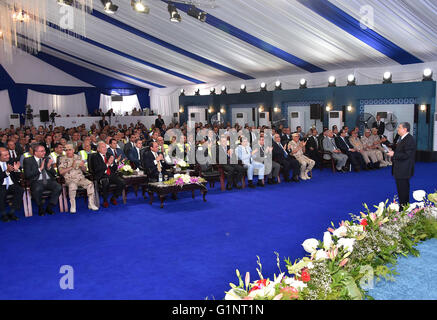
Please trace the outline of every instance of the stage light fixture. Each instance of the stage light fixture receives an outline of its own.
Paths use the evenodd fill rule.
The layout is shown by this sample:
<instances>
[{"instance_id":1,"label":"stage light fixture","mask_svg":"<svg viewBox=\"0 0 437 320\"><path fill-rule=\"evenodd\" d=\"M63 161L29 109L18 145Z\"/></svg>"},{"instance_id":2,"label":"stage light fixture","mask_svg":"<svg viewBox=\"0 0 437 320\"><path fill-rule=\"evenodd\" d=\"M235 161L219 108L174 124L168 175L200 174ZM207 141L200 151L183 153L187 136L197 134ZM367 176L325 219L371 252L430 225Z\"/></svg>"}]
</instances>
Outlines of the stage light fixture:
<instances>
[{"instance_id":1,"label":"stage light fixture","mask_svg":"<svg viewBox=\"0 0 437 320\"><path fill-rule=\"evenodd\" d=\"M306 79L302 78L299 83L299 88L302 89L306 89L307 87L307 83Z\"/></svg>"},{"instance_id":2,"label":"stage light fixture","mask_svg":"<svg viewBox=\"0 0 437 320\"><path fill-rule=\"evenodd\" d=\"M336 80L335 76L330 76L328 80L328 87L335 87L336 85Z\"/></svg>"},{"instance_id":3,"label":"stage light fixture","mask_svg":"<svg viewBox=\"0 0 437 320\"><path fill-rule=\"evenodd\" d=\"M143 0L131 0L131 5L132 7L136 12L148 14L150 11L150 7L149 7L143 3Z\"/></svg>"},{"instance_id":4,"label":"stage light fixture","mask_svg":"<svg viewBox=\"0 0 437 320\"><path fill-rule=\"evenodd\" d=\"M118 10L118 6L113 4L112 1L108 0L101 0L101 4L102 3L104 7L104 11L109 14L113 14Z\"/></svg>"},{"instance_id":5,"label":"stage light fixture","mask_svg":"<svg viewBox=\"0 0 437 320\"><path fill-rule=\"evenodd\" d=\"M3 32L4 31L0 30L0 39L3 39Z\"/></svg>"},{"instance_id":6,"label":"stage light fixture","mask_svg":"<svg viewBox=\"0 0 437 320\"><path fill-rule=\"evenodd\" d=\"M428 68L424 70L423 75L423 81L431 81L433 80L432 76L433 78L433 71L430 69Z\"/></svg>"},{"instance_id":7,"label":"stage light fixture","mask_svg":"<svg viewBox=\"0 0 437 320\"><path fill-rule=\"evenodd\" d=\"M276 113L280 112L280 108L276 107L274 107L274 112Z\"/></svg>"},{"instance_id":8,"label":"stage light fixture","mask_svg":"<svg viewBox=\"0 0 437 320\"><path fill-rule=\"evenodd\" d=\"M421 112L426 112L427 106L424 104L423 103L420 107Z\"/></svg>"},{"instance_id":9,"label":"stage light fixture","mask_svg":"<svg viewBox=\"0 0 437 320\"><path fill-rule=\"evenodd\" d=\"M282 85L280 81L278 79L275 84L275 90L282 90Z\"/></svg>"},{"instance_id":10,"label":"stage light fixture","mask_svg":"<svg viewBox=\"0 0 437 320\"><path fill-rule=\"evenodd\" d=\"M353 109L351 105L349 105L348 107L347 105L347 110L348 112L352 112Z\"/></svg>"},{"instance_id":11,"label":"stage light fixture","mask_svg":"<svg viewBox=\"0 0 437 320\"><path fill-rule=\"evenodd\" d=\"M260 105L262 106L259 106L258 111L260 112L264 112L264 106Z\"/></svg>"},{"instance_id":12,"label":"stage light fixture","mask_svg":"<svg viewBox=\"0 0 437 320\"><path fill-rule=\"evenodd\" d=\"M383 84L387 84L392 83L392 76L391 72L388 71L384 73L383 78Z\"/></svg>"},{"instance_id":13,"label":"stage light fixture","mask_svg":"<svg viewBox=\"0 0 437 320\"><path fill-rule=\"evenodd\" d=\"M195 91L195 95L198 96L200 95L200 89L198 89Z\"/></svg>"},{"instance_id":14,"label":"stage light fixture","mask_svg":"<svg viewBox=\"0 0 437 320\"><path fill-rule=\"evenodd\" d=\"M350 74L349 76L348 74L347 82L347 86L355 86L356 84L356 79L354 74Z\"/></svg>"},{"instance_id":15,"label":"stage light fixture","mask_svg":"<svg viewBox=\"0 0 437 320\"><path fill-rule=\"evenodd\" d=\"M326 109L327 113L328 112L332 110L332 106L331 105L327 105L325 109Z\"/></svg>"},{"instance_id":16,"label":"stage light fixture","mask_svg":"<svg viewBox=\"0 0 437 320\"><path fill-rule=\"evenodd\" d=\"M226 88L227 87L223 86L221 88L221 94L227 94Z\"/></svg>"},{"instance_id":17,"label":"stage light fixture","mask_svg":"<svg viewBox=\"0 0 437 320\"><path fill-rule=\"evenodd\" d=\"M179 113L184 113L184 109L183 106L180 106L179 111Z\"/></svg>"},{"instance_id":18,"label":"stage light fixture","mask_svg":"<svg viewBox=\"0 0 437 320\"><path fill-rule=\"evenodd\" d=\"M247 93L246 86L247 85L243 84L240 86L240 93Z\"/></svg>"},{"instance_id":19,"label":"stage light fixture","mask_svg":"<svg viewBox=\"0 0 437 320\"><path fill-rule=\"evenodd\" d=\"M263 81L260 85L260 91L262 92L266 92L267 90L266 83L264 82Z\"/></svg>"},{"instance_id":20,"label":"stage light fixture","mask_svg":"<svg viewBox=\"0 0 437 320\"><path fill-rule=\"evenodd\" d=\"M223 106L220 110L220 112L221 114L226 113L226 110Z\"/></svg>"},{"instance_id":21,"label":"stage light fixture","mask_svg":"<svg viewBox=\"0 0 437 320\"><path fill-rule=\"evenodd\" d=\"M208 13L204 12L197 8L193 5L192 5L188 8L187 13L188 15L197 19L202 22L205 22L207 14Z\"/></svg>"},{"instance_id":22,"label":"stage light fixture","mask_svg":"<svg viewBox=\"0 0 437 320\"><path fill-rule=\"evenodd\" d=\"M74 1L75 0L57 0L58 4L61 5L68 6L72 6Z\"/></svg>"},{"instance_id":23,"label":"stage light fixture","mask_svg":"<svg viewBox=\"0 0 437 320\"><path fill-rule=\"evenodd\" d=\"M215 95L215 88L211 88L210 91L210 95Z\"/></svg>"},{"instance_id":24,"label":"stage light fixture","mask_svg":"<svg viewBox=\"0 0 437 320\"><path fill-rule=\"evenodd\" d=\"M175 5L171 3L169 3L168 6L168 11L170 15L170 21L172 22L176 22L178 23L182 21L180 14L179 14Z\"/></svg>"},{"instance_id":25,"label":"stage light fixture","mask_svg":"<svg viewBox=\"0 0 437 320\"><path fill-rule=\"evenodd\" d=\"M186 90L182 89L180 91L180 96L185 96L185 91Z\"/></svg>"}]
</instances>

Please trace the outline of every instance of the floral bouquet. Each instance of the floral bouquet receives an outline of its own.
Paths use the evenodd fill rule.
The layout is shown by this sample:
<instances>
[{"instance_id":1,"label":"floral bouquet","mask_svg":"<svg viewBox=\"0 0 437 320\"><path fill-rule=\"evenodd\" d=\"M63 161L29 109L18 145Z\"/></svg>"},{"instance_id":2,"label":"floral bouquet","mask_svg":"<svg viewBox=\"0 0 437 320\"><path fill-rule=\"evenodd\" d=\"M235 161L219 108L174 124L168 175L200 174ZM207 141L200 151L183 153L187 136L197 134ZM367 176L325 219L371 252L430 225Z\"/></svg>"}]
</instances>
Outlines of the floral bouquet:
<instances>
[{"instance_id":1,"label":"floral bouquet","mask_svg":"<svg viewBox=\"0 0 437 320\"><path fill-rule=\"evenodd\" d=\"M134 174L134 170L133 169L130 165L128 161L123 161L119 164L118 169L124 176L129 176Z\"/></svg>"},{"instance_id":2,"label":"floral bouquet","mask_svg":"<svg viewBox=\"0 0 437 320\"><path fill-rule=\"evenodd\" d=\"M368 292L373 286L373 282L381 279L394 280L393 275L397 274L395 270L386 265L395 265L398 255L420 255L415 246L420 242L430 238L437 237L437 193L431 194L426 197L425 191L419 190L413 193L414 198L417 202L401 209L396 199L390 204L382 202L372 210L364 203L365 212L360 212L360 215L352 215L352 221L342 221L336 229L333 222L323 236L323 241L313 238L305 240L301 245L309 255L292 263L289 258L285 260L288 271L288 276L281 271L277 252L277 263L280 273L278 277L274 276L274 280L264 279L259 269L257 269L260 279L250 284L250 275L246 274L244 283L238 270L239 285L230 284L232 289L226 293L225 300L291 300L295 299L306 300L372 299Z\"/></svg>"},{"instance_id":3,"label":"floral bouquet","mask_svg":"<svg viewBox=\"0 0 437 320\"><path fill-rule=\"evenodd\" d=\"M167 181L164 181L164 185L165 184L169 186L179 186L181 187L187 184L201 184L206 182L206 180L200 177L194 177L184 174L177 174L172 178Z\"/></svg>"}]
</instances>

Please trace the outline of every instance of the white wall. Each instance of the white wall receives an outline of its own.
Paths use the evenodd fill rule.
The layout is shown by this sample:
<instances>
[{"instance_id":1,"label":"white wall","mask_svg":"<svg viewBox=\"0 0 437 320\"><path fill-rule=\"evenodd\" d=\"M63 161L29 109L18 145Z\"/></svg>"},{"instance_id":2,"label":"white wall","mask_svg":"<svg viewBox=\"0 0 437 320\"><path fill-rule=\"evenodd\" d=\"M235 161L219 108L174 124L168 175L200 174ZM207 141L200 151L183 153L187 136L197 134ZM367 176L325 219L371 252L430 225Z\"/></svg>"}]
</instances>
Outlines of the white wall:
<instances>
[{"instance_id":1,"label":"white wall","mask_svg":"<svg viewBox=\"0 0 437 320\"><path fill-rule=\"evenodd\" d=\"M252 113L252 108L256 108L256 115L254 116L257 116L258 110L257 111L258 106L254 104L248 105L243 105L239 104L241 105L230 105L232 112L232 126L233 126L237 123L237 119L236 117L237 113L241 113L246 114L246 119L247 119L244 124L242 124L243 127L246 123L250 126L256 125L255 124L254 120L253 122Z\"/></svg>"}]
</instances>

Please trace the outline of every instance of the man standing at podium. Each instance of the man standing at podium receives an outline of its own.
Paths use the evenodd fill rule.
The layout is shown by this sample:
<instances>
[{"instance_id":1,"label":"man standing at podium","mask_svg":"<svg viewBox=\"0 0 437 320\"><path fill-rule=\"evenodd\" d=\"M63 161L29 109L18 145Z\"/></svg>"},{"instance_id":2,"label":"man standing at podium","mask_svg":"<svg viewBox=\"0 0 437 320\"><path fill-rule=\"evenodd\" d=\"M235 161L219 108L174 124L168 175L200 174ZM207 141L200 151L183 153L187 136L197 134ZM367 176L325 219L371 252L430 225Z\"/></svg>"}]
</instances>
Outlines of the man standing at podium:
<instances>
[{"instance_id":1,"label":"man standing at podium","mask_svg":"<svg viewBox=\"0 0 437 320\"><path fill-rule=\"evenodd\" d=\"M407 122L403 122L398 127L397 131L400 138L395 151L387 151L387 155L392 158L393 165L392 172L396 182L400 205L404 206L409 203L410 189L410 184L409 179L413 176L414 172L416 145L415 139L413 137L410 133L410 124Z\"/></svg>"}]
</instances>

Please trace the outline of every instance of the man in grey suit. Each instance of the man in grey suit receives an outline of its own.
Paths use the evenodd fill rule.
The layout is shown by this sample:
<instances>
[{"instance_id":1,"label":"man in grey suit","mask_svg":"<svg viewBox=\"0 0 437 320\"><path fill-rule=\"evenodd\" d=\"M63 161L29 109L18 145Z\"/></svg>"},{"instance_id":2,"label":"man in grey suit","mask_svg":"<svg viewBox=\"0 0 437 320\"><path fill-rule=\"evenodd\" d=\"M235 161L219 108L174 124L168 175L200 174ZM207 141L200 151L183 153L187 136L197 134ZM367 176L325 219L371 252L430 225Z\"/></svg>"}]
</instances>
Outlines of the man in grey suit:
<instances>
[{"instance_id":1,"label":"man in grey suit","mask_svg":"<svg viewBox=\"0 0 437 320\"><path fill-rule=\"evenodd\" d=\"M323 156L325 160L329 160L331 156L335 160L336 164L336 167L337 171L342 172L348 172L343 168L348 160L348 156L342 153L340 149L336 146L335 141L333 137L333 132L329 129L326 134L328 135L323 139L323 150L331 152L331 155L327 154L324 154Z\"/></svg>"}]
</instances>

